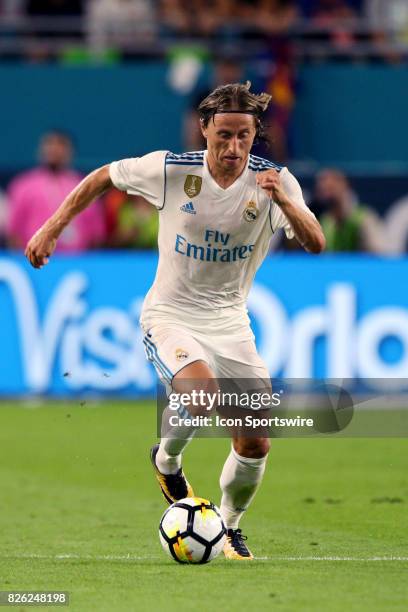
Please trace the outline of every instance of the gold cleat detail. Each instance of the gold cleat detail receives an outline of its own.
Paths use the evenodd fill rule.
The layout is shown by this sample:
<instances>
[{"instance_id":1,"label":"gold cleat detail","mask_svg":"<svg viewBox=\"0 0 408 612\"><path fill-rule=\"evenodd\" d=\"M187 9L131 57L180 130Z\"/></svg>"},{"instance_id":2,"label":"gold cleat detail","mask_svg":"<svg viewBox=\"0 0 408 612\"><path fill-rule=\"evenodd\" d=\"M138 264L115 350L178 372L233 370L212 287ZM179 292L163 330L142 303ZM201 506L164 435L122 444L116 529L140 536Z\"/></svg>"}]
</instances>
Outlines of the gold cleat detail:
<instances>
[{"instance_id":1,"label":"gold cleat detail","mask_svg":"<svg viewBox=\"0 0 408 612\"><path fill-rule=\"evenodd\" d=\"M224 545L223 551L226 559L232 560L249 561L254 559L253 555L244 542L246 540L246 536L242 536L240 529L233 530L228 528L226 541Z\"/></svg>"},{"instance_id":2,"label":"gold cleat detail","mask_svg":"<svg viewBox=\"0 0 408 612\"><path fill-rule=\"evenodd\" d=\"M155 458L158 449L158 445L155 445L151 450L151 459L155 472L156 477L161 489L163 495L165 499L170 505L186 497L194 497L194 492L191 486L187 480L182 469L181 468L177 474L169 475L162 474L158 469L155 462Z\"/></svg>"}]
</instances>

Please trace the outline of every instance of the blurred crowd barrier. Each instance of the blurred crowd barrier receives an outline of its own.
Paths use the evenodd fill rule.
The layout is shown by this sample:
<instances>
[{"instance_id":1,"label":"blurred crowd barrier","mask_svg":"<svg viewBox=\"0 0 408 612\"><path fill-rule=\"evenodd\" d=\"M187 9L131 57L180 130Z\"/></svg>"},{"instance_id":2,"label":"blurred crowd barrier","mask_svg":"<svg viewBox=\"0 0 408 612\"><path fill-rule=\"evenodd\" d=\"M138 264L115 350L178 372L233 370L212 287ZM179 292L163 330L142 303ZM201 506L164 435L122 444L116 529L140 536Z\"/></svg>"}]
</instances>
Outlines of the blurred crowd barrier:
<instances>
[{"instance_id":1,"label":"blurred crowd barrier","mask_svg":"<svg viewBox=\"0 0 408 612\"><path fill-rule=\"evenodd\" d=\"M253 55L265 52L274 54L282 43L287 41L293 48L294 55L301 60L318 60L329 57L340 59L361 59L393 63L407 60L408 9L404 0L2 0L0 7L0 33L3 39L0 48L0 55L12 58L26 58L32 61L58 60L74 62L89 61L117 61L131 57L161 56L179 45L199 45L201 52L226 50Z\"/></svg>"},{"instance_id":2,"label":"blurred crowd barrier","mask_svg":"<svg viewBox=\"0 0 408 612\"><path fill-rule=\"evenodd\" d=\"M38 394L50 395L107 394L136 397L153 395L156 382L154 371L145 358L138 320L143 299L154 277L157 259L155 254L101 252L83 256L55 256L47 267L39 271L33 270L23 258L3 254L0 259L0 334L3 358L0 373L0 396ZM408 273L408 259L382 259L369 256L331 256L319 257L294 255L268 259L259 271L249 298L249 311L259 350L273 377L302 378L369 379L372 389L380 388L382 379L393 377L405 385L408 368L408 303L404 280Z\"/></svg>"}]
</instances>

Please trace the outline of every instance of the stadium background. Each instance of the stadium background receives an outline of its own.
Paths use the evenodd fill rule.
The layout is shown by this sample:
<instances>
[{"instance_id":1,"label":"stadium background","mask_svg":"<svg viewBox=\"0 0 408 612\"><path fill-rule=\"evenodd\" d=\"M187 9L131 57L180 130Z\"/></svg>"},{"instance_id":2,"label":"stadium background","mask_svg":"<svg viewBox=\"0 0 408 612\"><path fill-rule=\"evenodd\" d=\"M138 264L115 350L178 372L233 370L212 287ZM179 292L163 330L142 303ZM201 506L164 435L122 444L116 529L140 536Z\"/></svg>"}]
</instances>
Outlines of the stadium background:
<instances>
[{"instance_id":1,"label":"stadium background","mask_svg":"<svg viewBox=\"0 0 408 612\"><path fill-rule=\"evenodd\" d=\"M149 465L149 450L156 437L155 372L145 360L137 321L143 297L153 278L156 263L155 236L157 221L153 208L114 192L92 207L104 230L80 248L69 243L76 232L65 234L65 246L42 271L32 269L23 257L24 227L33 214L59 204L58 192L30 188L22 206L16 197L14 180L27 180L26 172L38 167L38 144L48 131L61 130L73 139L76 152L71 166L83 173L112 160L165 148L178 152L200 148L194 110L197 100L225 77L250 78L254 89L271 91L275 100L267 120L271 149L257 147L257 153L288 165L301 182L308 202L328 228L333 227L333 199L322 203L316 189L324 169L331 168L353 221L371 220L371 240L350 239L347 218L337 219L328 252L317 257L304 254L297 245L276 237L251 293L249 307L259 349L273 376L298 377L365 378L376 395L382 377L397 377L394 391L405 390L408 371L408 239L408 126L407 122L408 4L403 0L0 0L0 483L0 589L70 590L72 611L151 610L153 606L173 611L218 607L227 610L247 608L293 610L406 610L407 528L406 410L402 412L400 438L350 438L274 439L264 483L241 525L257 558L251 566L229 565L220 557L207 568L179 567L165 557L158 541L157 526L164 507ZM228 450L228 440L200 438L186 450L183 466L198 493L219 503L218 475ZM392 406L384 401L377 435Z\"/></svg>"},{"instance_id":2,"label":"stadium background","mask_svg":"<svg viewBox=\"0 0 408 612\"><path fill-rule=\"evenodd\" d=\"M48 130L62 129L72 137L75 147L74 167L83 173L113 160L164 148L178 152L200 144L195 125L194 105L212 86L228 76L251 79L255 89L267 89L275 98L267 121L273 146L256 151L288 166L300 181L313 208L316 174L328 167L344 173L350 182L350 194L375 214L382 241L376 248L355 244L316 258L301 254L294 245L274 241L272 252L258 277L249 305L260 349L273 375L382 378L389 376L404 378L408 370L408 297L402 281L407 271L408 218L407 157L408 125L404 118L408 87L408 10L405 2L327 0L304 2L211 2L207 12L201 3L137 0L106 0L102 2L6 1L0 6L0 81L2 85L0 123L1 240L4 247L0 262L1 346L5 361L0 374L0 394L34 394L108 393L140 396L154 393L154 375L144 361L136 322L140 302L153 277L156 258L153 242L123 240L127 221L134 223L133 212L121 217L108 198L96 204L106 229L91 255L85 248L54 257L51 265L40 272L32 271L21 256L23 244L6 221L13 213L12 179L38 164L38 142Z\"/></svg>"}]
</instances>

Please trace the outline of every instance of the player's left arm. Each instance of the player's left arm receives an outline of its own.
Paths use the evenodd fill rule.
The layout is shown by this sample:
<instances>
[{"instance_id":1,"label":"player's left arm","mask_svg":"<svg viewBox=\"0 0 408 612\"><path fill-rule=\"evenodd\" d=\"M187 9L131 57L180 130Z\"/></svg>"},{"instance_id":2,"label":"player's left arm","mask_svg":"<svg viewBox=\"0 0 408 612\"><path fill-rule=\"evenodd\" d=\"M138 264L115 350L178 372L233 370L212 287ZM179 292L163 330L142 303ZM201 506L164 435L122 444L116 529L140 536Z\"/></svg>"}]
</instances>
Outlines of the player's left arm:
<instances>
[{"instance_id":1,"label":"player's left arm","mask_svg":"<svg viewBox=\"0 0 408 612\"><path fill-rule=\"evenodd\" d=\"M257 174L257 182L268 194L280 209L289 223L293 231L296 238L306 251L313 253L320 253L325 249L326 241L321 226L315 217L304 203L300 187L295 178L285 168L286 174L282 177L278 171L271 169Z\"/></svg>"}]
</instances>

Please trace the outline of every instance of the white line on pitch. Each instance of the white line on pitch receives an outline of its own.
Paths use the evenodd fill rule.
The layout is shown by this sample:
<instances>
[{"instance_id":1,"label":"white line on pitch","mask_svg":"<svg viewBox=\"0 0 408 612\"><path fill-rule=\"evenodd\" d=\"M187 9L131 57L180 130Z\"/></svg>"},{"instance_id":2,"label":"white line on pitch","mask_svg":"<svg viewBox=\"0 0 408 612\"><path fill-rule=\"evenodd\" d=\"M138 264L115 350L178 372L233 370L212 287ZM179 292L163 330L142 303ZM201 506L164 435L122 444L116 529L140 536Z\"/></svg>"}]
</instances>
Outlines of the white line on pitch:
<instances>
[{"instance_id":1,"label":"white line on pitch","mask_svg":"<svg viewBox=\"0 0 408 612\"><path fill-rule=\"evenodd\" d=\"M7 555L7 554L0 555L0 558L7 559L29 559L52 560L54 561L63 560L117 561L150 561L160 559L162 556L148 556L120 555L94 555L70 553L62 553L54 555L21 553ZM266 561L297 562L310 561L371 562L408 562L408 557L394 556L355 557L327 556L284 556L266 557L255 557L255 560Z\"/></svg>"},{"instance_id":2,"label":"white line on pitch","mask_svg":"<svg viewBox=\"0 0 408 612\"><path fill-rule=\"evenodd\" d=\"M300 556L298 557L255 557L255 560L282 561L345 561L364 562L387 561L395 561L408 562L408 557L398 557L394 556L384 557L379 556L377 557L351 557L329 556Z\"/></svg>"},{"instance_id":3,"label":"white line on pitch","mask_svg":"<svg viewBox=\"0 0 408 612\"><path fill-rule=\"evenodd\" d=\"M53 555L30 553L17 553L15 554L4 554L0 555L0 558L7 559L29 559L52 560L96 560L119 561L145 561L160 558L158 557L148 556L120 555L94 555L70 553L64 553Z\"/></svg>"}]
</instances>

